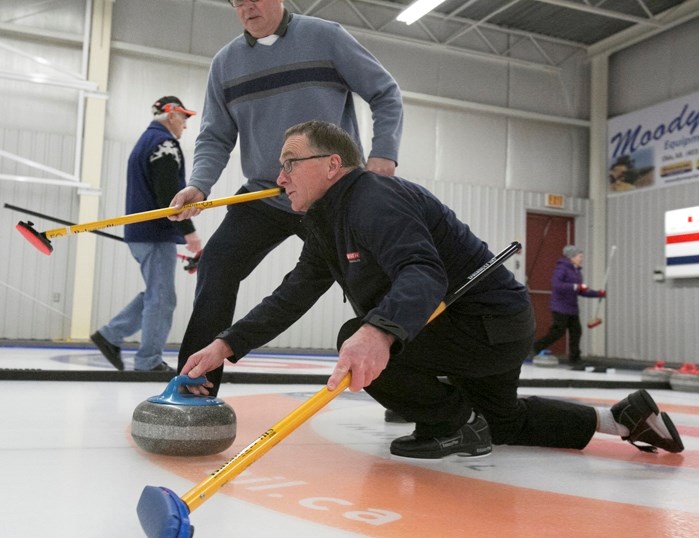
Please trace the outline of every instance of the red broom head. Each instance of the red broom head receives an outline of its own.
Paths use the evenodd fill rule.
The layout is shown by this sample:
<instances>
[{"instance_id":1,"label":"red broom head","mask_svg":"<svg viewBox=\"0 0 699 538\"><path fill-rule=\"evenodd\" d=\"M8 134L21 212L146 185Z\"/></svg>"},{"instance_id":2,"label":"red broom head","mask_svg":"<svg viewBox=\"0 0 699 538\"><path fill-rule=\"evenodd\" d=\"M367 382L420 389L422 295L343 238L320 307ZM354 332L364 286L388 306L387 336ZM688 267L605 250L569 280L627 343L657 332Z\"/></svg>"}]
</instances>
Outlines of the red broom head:
<instances>
[{"instance_id":1,"label":"red broom head","mask_svg":"<svg viewBox=\"0 0 699 538\"><path fill-rule=\"evenodd\" d=\"M42 234L36 231L33 227L33 222L24 222L20 221L16 226L16 228L23 237L38 250L44 254L49 255L52 253L53 249L49 240Z\"/></svg>"}]
</instances>

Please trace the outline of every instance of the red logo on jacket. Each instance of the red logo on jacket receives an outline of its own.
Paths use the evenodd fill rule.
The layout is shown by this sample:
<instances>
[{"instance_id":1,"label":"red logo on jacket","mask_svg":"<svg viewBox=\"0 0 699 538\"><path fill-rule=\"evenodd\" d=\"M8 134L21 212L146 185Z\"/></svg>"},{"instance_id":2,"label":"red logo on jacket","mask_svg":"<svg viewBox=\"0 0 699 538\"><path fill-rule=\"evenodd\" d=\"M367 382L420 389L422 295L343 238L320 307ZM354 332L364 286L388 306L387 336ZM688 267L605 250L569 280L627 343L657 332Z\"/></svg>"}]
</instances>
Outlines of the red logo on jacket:
<instances>
[{"instance_id":1,"label":"red logo on jacket","mask_svg":"<svg viewBox=\"0 0 699 538\"><path fill-rule=\"evenodd\" d=\"M359 252L358 251L356 252L349 252L346 254L348 262L351 263L355 263L361 261L361 257Z\"/></svg>"}]
</instances>

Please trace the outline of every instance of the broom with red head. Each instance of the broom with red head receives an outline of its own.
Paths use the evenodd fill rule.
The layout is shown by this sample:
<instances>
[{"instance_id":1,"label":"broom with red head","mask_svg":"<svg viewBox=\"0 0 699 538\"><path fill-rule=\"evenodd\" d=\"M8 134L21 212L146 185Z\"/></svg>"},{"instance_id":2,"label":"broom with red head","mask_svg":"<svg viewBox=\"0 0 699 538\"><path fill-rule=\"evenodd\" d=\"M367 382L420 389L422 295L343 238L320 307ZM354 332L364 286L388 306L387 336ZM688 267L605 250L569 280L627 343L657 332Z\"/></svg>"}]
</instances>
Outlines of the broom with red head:
<instances>
[{"instance_id":1,"label":"broom with red head","mask_svg":"<svg viewBox=\"0 0 699 538\"><path fill-rule=\"evenodd\" d=\"M595 312L595 317L589 321L588 320L587 327L590 329L594 328L602 324L603 321L600 317L600 311L602 302L606 295L607 282L611 265L612 260L616 251L616 245L613 245L611 248L606 270L605 275L604 281L602 290L606 293L599 298Z\"/></svg>"}]
</instances>

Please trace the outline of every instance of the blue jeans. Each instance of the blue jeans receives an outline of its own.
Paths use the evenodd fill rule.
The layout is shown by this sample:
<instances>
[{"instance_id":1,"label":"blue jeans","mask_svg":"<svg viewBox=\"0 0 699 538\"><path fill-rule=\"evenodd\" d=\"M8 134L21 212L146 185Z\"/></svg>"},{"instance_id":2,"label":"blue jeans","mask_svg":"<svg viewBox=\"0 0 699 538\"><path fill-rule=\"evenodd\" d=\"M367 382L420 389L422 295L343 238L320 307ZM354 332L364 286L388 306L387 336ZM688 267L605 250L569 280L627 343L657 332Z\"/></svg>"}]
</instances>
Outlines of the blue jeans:
<instances>
[{"instance_id":1,"label":"blue jeans","mask_svg":"<svg viewBox=\"0 0 699 538\"><path fill-rule=\"evenodd\" d=\"M141 330L141 344L135 356L135 370L150 370L163 362L162 355L172 324L173 313L176 306L175 273L177 259L175 243L167 242L149 243L148 242L128 243L130 251L139 264L146 287L108 323L98 330L113 345L121 347L123 340Z\"/></svg>"}]
</instances>

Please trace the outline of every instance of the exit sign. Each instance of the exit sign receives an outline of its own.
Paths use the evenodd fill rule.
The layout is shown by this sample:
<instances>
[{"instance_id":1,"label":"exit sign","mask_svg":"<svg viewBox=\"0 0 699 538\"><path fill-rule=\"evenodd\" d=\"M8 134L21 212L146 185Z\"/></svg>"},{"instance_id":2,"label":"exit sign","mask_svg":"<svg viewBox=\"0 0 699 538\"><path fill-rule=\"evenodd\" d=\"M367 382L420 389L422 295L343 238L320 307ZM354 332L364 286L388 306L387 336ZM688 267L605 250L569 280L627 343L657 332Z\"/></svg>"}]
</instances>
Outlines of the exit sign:
<instances>
[{"instance_id":1,"label":"exit sign","mask_svg":"<svg viewBox=\"0 0 699 538\"><path fill-rule=\"evenodd\" d=\"M547 192L546 197L545 206L553 208L564 209L565 207L565 200L566 200L564 195L548 193Z\"/></svg>"}]
</instances>

